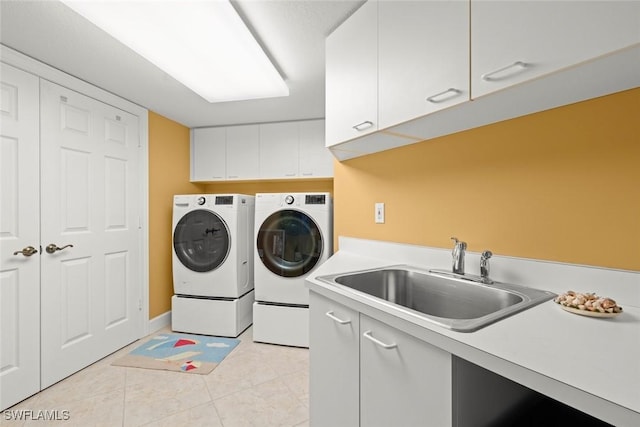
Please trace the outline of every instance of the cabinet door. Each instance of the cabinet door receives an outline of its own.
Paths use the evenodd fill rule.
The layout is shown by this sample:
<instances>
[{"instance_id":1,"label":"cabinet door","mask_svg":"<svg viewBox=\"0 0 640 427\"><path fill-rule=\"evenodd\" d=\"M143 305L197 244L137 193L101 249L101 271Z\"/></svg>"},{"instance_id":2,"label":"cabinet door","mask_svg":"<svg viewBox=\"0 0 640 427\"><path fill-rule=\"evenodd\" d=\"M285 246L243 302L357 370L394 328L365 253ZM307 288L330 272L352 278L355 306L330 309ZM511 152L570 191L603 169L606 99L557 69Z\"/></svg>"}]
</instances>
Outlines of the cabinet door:
<instances>
[{"instance_id":1,"label":"cabinet door","mask_svg":"<svg viewBox=\"0 0 640 427\"><path fill-rule=\"evenodd\" d=\"M640 1L571 1L471 0L471 85L473 98L528 80L544 75L640 42Z\"/></svg>"},{"instance_id":2,"label":"cabinet door","mask_svg":"<svg viewBox=\"0 0 640 427\"><path fill-rule=\"evenodd\" d=\"M298 176L298 160L299 150L298 145L299 141L298 124L295 122L283 122L260 125L260 172L261 178L269 179L292 178Z\"/></svg>"},{"instance_id":3,"label":"cabinet door","mask_svg":"<svg viewBox=\"0 0 640 427\"><path fill-rule=\"evenodd\" d=\"M326 298L314 292L310 292L310 340L309 344L310 364L310 422L312 426L334 426L355 427L359 426L359 313Z\"/></svg>"},{"instance_id":4,"label":"cabinet door","mask_svg":"<svg viewBox=\"0 0 640 427\"><path fill-rule=\"evenodd\" d=\"M452 420L451 355L444 351L410 336L374 319L361 315L360 322L361 360L360 371L361 385L360 389L361 397L360 420L362 426L416 426L420 425L449 426Z\"/></svg>"},{"instance_id":5,"label":"cabinet door","mask_svg":"<svg viewBox=\"0 0 640 427\"><path fill-rule=\"evenodd\" d=\"M299 122L299 175L302 177L333 177L333 157L328 149L325 145L325 120L312 120Z\"/></svg>"},{"instance_id":6,"label":"cabinet door","mask_svg":"<svg viewBox=\"0 0 640 427\"><path fill-rule=\"evenodd\" d=\"M469 0L437 1L417 1L383 1L379 3L379 128L386 128L469 100Z\"/></svg>"},{"instance_id":7,"label":"cabinet door","mask_svg":"<svg viewBox=\"0 0 640 427\"><path fill-rule=\"evenodd\" d=\"M356 138L378 130L378 122L377 111L378 107L377 90L378 81L377 68L377 1L370 0L363 5L346 21L326 39L326 109L325 116L327 124L326 133L327 146L337 145L341 142Z\"/></svg>"},{"instance_id":8,"label":"cabinet door","mask_svg":"<svg viewBox=\"0 0 640 427\"><path fill-rule=\"evenodd\" d=\"M246 125L244 126L232 126L227 128L226 145L227 160L226 165L226 177L231 180L238 179L255 179L260 176L259 165L259 125Z\"/></svg>"},{"instance_id":9,"label":"cabinet door","mask_svg":"<svg viewBox=\"0 0 640 427\"><path fill-rule=\"evenodd\" d=\"M200 181L223 180L226 176L226 130L223 126L216 128L205 128L193 129L191 132L191 181Z\"/></svg>"}]
</instances>

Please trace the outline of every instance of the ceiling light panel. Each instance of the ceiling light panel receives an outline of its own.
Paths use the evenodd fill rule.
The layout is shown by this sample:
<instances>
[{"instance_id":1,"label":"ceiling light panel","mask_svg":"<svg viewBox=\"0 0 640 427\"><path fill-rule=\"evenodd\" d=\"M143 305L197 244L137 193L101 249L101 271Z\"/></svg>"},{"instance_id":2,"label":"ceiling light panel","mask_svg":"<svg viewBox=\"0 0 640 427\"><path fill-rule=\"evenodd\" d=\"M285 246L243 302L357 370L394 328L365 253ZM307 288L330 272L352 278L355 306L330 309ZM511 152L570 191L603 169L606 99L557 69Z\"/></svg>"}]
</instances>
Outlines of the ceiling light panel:
<instances>
[{"instance_id":1,"label":"ceiling light panel","mask_svg":"<svg viewBox=\"0 0 640 427\"><path fill-rule=\"evenodd\" d=\"M175 1L165 0L122 0L102 1L61 0L69 7L117 39L211 103L288 96L290 91L283 79L230 3L225 0Z\"/></svg>"}]
</instances>

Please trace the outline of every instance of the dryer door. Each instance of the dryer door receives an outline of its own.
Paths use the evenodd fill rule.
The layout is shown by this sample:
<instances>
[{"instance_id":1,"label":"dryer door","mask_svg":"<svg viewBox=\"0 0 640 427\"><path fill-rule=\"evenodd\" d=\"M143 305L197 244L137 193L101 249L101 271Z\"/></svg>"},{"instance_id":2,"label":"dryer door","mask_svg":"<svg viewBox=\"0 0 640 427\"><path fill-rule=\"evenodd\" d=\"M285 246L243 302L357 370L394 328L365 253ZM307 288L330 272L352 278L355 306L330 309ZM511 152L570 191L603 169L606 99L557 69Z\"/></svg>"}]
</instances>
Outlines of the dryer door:
<instances>
[{"instance_id":1,"label":"dryer door","mask_svg":"<svg viewBox=\"0 0 640 427\"><path fill-rule=\"evenodd\" d=\"M173 236L173 244L175 253L182 264L189 269L198 272L209 272L223 264L228 255L231 244L229 230L223 219L213 212L201 209L189 212L182 217L175 228Z\"/></svg>"},{"instance_id":2,"label":"dryer door","mask_svg":"<svg viewBox=\"0 0 640 427\"><path fill-rule=\"evenodd\" d=\"M322 236L319 228L312 218L302 212L295 210L280 210L271 215L262 223L257 235L257 246L259 258L267 269L279 276L286 277L296 277L301 276L312 270L319 260L322 254L323 248Z\"/></svg>"}]
</instances>

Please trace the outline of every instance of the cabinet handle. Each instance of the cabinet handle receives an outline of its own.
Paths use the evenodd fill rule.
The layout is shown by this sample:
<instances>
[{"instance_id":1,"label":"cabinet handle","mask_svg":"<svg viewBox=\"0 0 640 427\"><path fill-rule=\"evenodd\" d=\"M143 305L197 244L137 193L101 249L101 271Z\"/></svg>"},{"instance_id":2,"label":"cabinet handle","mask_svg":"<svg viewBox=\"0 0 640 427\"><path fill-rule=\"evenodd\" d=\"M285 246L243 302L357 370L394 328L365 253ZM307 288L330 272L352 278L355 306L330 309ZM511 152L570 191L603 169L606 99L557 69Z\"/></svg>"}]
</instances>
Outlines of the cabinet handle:
<instances>
[{"instance_id":1,"label":"cabinet handle","mask_svg":"<svg viewBox=\"0 0 640 427\"><path fill-rule=\"evenodd\" d=\"M481 75L482 80L489 81L495 81L504 79L509 77L512 74L500 76L496 76L496 75L504 72L516 67L520 67L521 69L517 71L521 71L530 66L531 65L521 61L516 61L516 62L496 70Z\"/></svg>"},{"instance_id":2,"label":"cabinet handle","mask_svg":"<svg viewBox=\"0 0 640 427\"><path fill-rule=\"evenodd\" d=\"M343 320L335 316L333 311L328 311L326 314L326 316L338 323L342 325L351 323L351 320Z\"/></svg>"},{"instance_id":3,"label":"cabinet handle","mask_svg":"<svg viewBox=\"0 0 640 427\"><path fill-rule=\"evenodd\" d=\"M448 100L462 94L462 91L455 88L449 88L449 89L426 98L427 101L433 103L440 103ZM442 96L449 94L449 96Z\"/></svg>"},{"instance_id":4,"label":"cabinet handle","mask_svg":"<svg viewBox=\"0 0 640 427\"><path fill-rule=\"evenodd\" d=\"M369 121L365 121L363 122L358 124L352 127L356 130L358 131L362 131L367 129L373 126L373 122Z\"/></svg>"},{"instance_id":5,"label":"cabinet handle","mask_svg":"<svg viewBox=\"0 0 640 427\"><path fill-rule=\"evenodd\" d=\"M363 332L363 336L378 345L384 348L385 349L392 349L397 347L397 343L387 344L375 338L371 335L371 330L370 330Z\"/></svg>"}]
</instances>

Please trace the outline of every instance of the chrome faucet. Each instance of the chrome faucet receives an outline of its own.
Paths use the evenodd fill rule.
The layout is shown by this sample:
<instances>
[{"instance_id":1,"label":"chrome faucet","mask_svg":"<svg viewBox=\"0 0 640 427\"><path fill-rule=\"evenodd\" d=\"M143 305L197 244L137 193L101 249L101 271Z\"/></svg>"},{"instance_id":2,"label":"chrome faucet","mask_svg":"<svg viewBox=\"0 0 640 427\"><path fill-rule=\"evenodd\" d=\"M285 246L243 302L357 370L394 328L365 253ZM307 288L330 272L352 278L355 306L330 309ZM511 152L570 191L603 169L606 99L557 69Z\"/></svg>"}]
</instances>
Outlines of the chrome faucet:
<instances>
[{"instance_id":1,"label":"chrome faucet","mask_svg":"<svg viewBox=\"0 0 640 427\"><path fill-rule=\"evenodd\" d=\"M492 256L493 255L491 251L487 250L486 250L482 252L480 260L480 274L483 281L489 281L489 260Z\"/></svg>"},{"instance_id":2,"label":"chrome faucet","mask_svg":"<svg viewBox=\"0 0 640 427\"><path fill-rule=\"evenodd\" d=\"M464 275L464 260L465 252L467 247L467 243L459 240L455 237L451 237L455 244L454 248L452 252L453 262L453 273Z\"/></svg>"}]
</instances>

